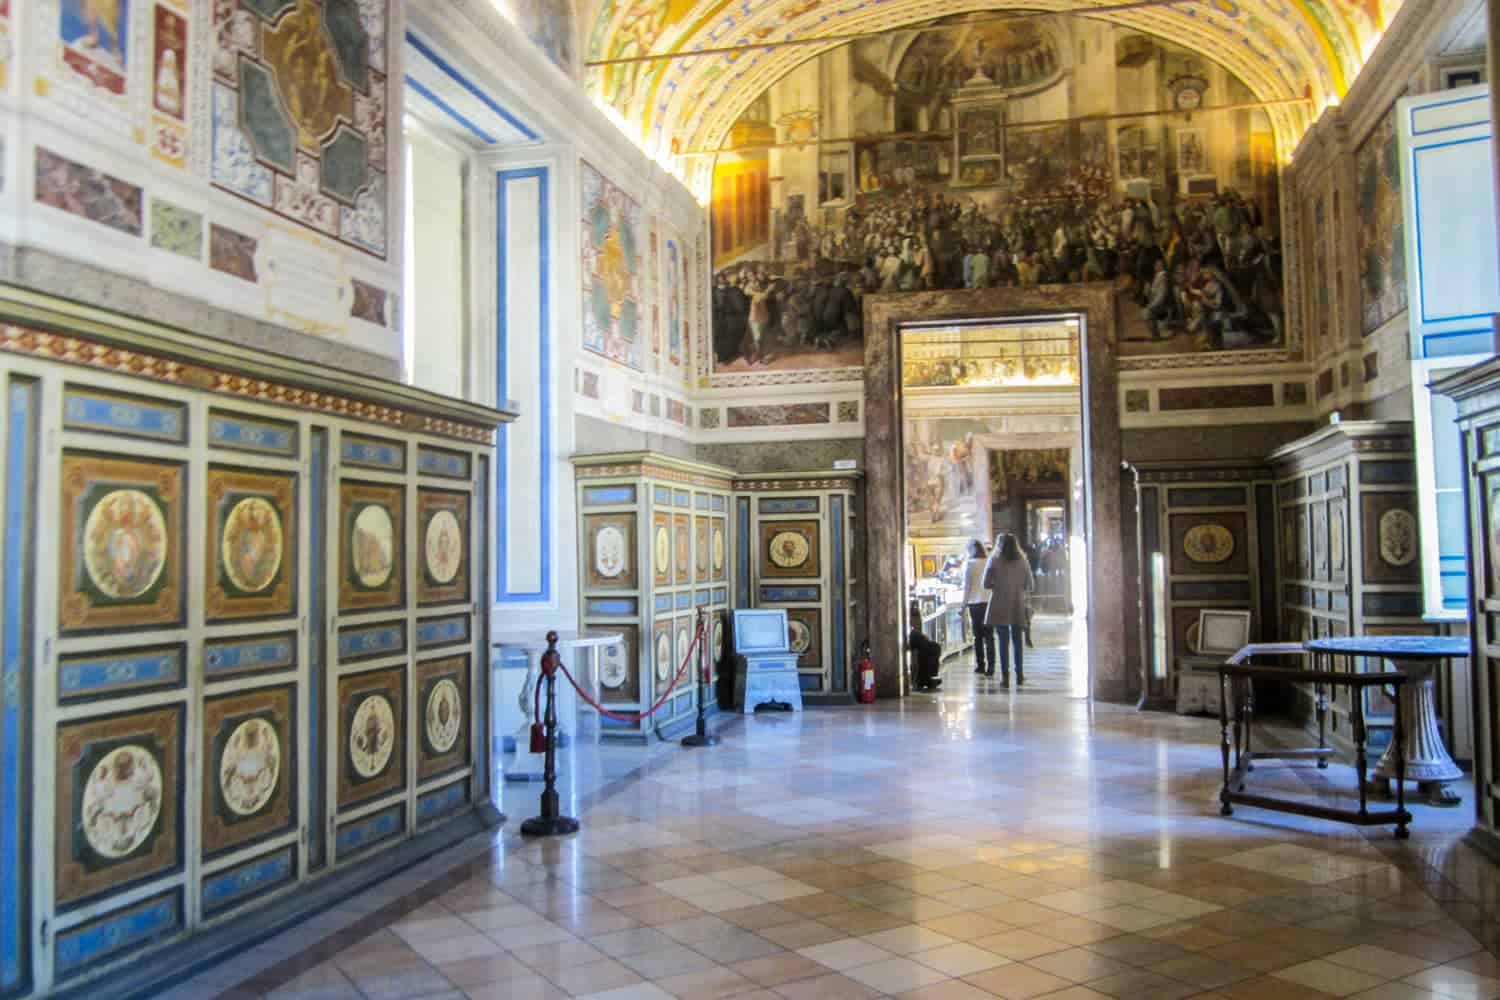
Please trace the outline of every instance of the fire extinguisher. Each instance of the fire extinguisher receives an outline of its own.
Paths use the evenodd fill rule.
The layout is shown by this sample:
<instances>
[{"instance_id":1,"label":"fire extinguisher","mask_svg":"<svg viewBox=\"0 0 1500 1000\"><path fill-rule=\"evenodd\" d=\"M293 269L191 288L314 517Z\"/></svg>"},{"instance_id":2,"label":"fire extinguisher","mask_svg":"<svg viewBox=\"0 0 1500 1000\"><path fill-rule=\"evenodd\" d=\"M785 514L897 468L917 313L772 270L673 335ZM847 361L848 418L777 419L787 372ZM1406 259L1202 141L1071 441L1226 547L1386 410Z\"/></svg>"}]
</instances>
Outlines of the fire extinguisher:
<instances>
[{"instance_id":1,"label":"fire extinguisher","mask_svg":"<svg viewBox=\"0 0 1500 1000\"><path fill-rule=\"evenodd\" d=\"M858 701L864 704L873 704L876 700L875 677L875 669L870 657L870 650L869 641L862 643L861 657L857 665L857 671L859 678Z\"/></svg>"}]
</instances>

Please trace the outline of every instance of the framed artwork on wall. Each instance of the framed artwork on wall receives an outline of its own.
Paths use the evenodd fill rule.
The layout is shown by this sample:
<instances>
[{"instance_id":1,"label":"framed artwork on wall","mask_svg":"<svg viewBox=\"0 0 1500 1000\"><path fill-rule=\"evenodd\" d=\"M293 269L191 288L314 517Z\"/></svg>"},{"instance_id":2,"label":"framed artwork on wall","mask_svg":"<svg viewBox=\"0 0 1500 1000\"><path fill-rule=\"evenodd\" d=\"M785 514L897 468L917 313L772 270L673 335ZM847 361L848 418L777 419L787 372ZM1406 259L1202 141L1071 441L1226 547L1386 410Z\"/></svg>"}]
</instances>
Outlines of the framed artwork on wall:
<instances>
[{"instance_id":1,"label":"framed artwork on wall","mask_svg":"<svg viewBox=\"0 0 1500 1000\"><path fill-rule=\"evenodd\" d=\"M417 516L420 570L417 576L417 600L421 606L466 602L469 598L470 494L463 492L421 488L417 495Z\"/></svg>"},{"instance_id":2,"label":"framed artwork on wall","mask_svg":"<svg viewBox=\"0 0 1500 1000\"><path fill-rule=\"evenodd\" d=\"M792 652L798 654L798 667L802 669L822 669L822 657L821 609L811 608L787 609L789 645Z\"/></svg>"},{"instance_id":3,"label":"framed artwork on wall","mask_svg":"<svg viewBox=\"0 0 1500 1000\"><path fill-rule=\"evenodd\" d=\"M469 697L469 656L461 655L417 664L418 723L419 727L417 777L423 781L457 770L468 764L470 702Z\"/></svg>"},{"instance_id":4,"label":"framed artwork on wall","mask_svg":"<svg viewBox=\"0 0 1500 1000\"><path fill-rule=\"evenodd\" d=\"M339 681L339 732L338 807L344 809L402 789L406 782L406 742L405 669L398 667L342 677Z\"/></svg>"},{"instance_id":5,"label":"framed artwork on wall","mask_svg":"<svg viewBox=\"0 0 1500 1000\"><path fill-rule=\"evenodd\" d=\"M761 561L760 572L761 578L813 578L821 575L820 539L820 522L813 520L763 521L759 527Z\"/></svg>"},{"instance_id":6,"label":"framed artwork on wall","mask_svg":"<svg viewBox=\"0 0 1500 1000\"><path fill-rule=\"evenodd\" d=\"M621 641L600 648L598 652L598 678L600 699L607 704L633 704L638 702L640 697L640 681L638 665L638 647L640 631L638 625L610 625L608 629L621 633Z\"/></svg>"},{"instance_id":7,"label":"framed artwork on wall","mask_svg":"<svg viewBox=\"0 0 1500 1000\"><path fill-rule=\"evenodd\" d=\"M346 480L340 483L340 610L346 612L377 610L398 607L405 602L404 571L404 490L401 486Z\"/></svg>"},{"instance_id":8,"label":"framed artwork on wall","mask_svg":"<svg viewBox=\"0 0 1500 1000\"><path fill-rule=\"evenodd\" d=\"M711 554L712 579L716 582L726 580L727 564L727 532L724 520L716 518L712 521L710 546Z\"/></svg>"},{"instance_id":9,"label":"framed artwork on wall","mask_svg":"<svg viewBox=\"0 0 1500 1000\"><path fill-rule=\"evenodd\" d=\"M653 633L653 663L654 691L659 694L665 691L675 675L678 665L673 658L673 629L671 620L655 622Z\"/></svg>"},{"instance_id":10,"label":"framed artwork on wall","mask_svg":"<svg viewBox=\"0 0 1500 1000\"><path fill-rule=\"evenodd\" d=\"M674 572L677 585L686 585L692 581L690 518L686 515L675 515L673 520Z\"/></svg>"},{"instance_id":11,"label":"framed artwork on wall","mask_svg":"<svg viewBox=\"0 0 1500 1000\"><path fill-rule=\"evenodd\" d=\"M587 544L585 578L588 589L633 589L638 582L636 532L636 514L628 512L585 515L584 521Z\"/></svg>"},{"instance_id":12,"label":"framed artwork on wall","mask_svg":"<svg viewBox=\"0 0 1500 1000\"><path fill-rule=\"evenodd\" d=\"M671 516L664 513L657 513L653 515L651 552L652 556L653 578L655 586L669 586L672 581L672 556Z\"/></svg>"},{"instance_id":13,"label":"framed artwork on wall","mask_svg":"<svg viewBox=\"0 0 1500 1000\"><path fill-rule=\"evenodd\" d=\"M182 860L182 785L184 738L184 710L181 704L66 723L58 726L56 755L55 894L59 906L69 907L112 893L118 893L147 878L162 876L180 867Z\"/></svg>"},{"instance_id":14,"label":"framed artwork on wall","mask_svg":"<svg viewBox=\"0 0 1500 1000\"><path fill-rule=\"evenodd\" d=\"M172 627L184 623L183 555L185 546L183 507L186 470L181 463L141 459L122 459L69 450L62 459L59 627L64 634L98 630Z\"/></svg>"},{"instance_id":15,"label":"framed artwork on wall","mask_svg":"<svg viewBox=\"0 0 1500 1000\"><path fill-rule=\"evenodd\" d=\"M206 552L205 615L209 621L292 616L296 611L297 565L296 479L293 474L265 472L210 465L207 474L208 531Z\"/></svg>"},{"instance_id":16,"label":"framed artwork on wall","mask_svg":"<svg viewBox=\"0 0 1500 1000\"><path fill-rule=\"evenodd\" d=\"M1420 563L1418 559L1418 526L1413 512L1416 508L1416 496L1402 492L1367 492L1362 496L1363 560L1364 580L1369 583L1417 583L1420 578Z\"/></svg>"},{"instance_id":17,"label":"framed artwork on wall","mask_svg":"<svg viewBox=\"0 0 1500 1000\"><path fill-rule=\"evenodd\" d=\"M296 773L295 689L290 684L207 699L204 704L202 841L205 855L211 856L255 842L291 828L296 823Z\"/></svg>"},{"instance_id":18,"label":"framed artwork on wall","mask_svg":"<svg viewBox=\"0 0 1500 1000\"><path fill-rule=\"evenodd\" d=\"M695 555L695 580L699 583L707 583L710 578L710 527L707 519L695 518L694 523Z\"/></svg>"}]
</instances>

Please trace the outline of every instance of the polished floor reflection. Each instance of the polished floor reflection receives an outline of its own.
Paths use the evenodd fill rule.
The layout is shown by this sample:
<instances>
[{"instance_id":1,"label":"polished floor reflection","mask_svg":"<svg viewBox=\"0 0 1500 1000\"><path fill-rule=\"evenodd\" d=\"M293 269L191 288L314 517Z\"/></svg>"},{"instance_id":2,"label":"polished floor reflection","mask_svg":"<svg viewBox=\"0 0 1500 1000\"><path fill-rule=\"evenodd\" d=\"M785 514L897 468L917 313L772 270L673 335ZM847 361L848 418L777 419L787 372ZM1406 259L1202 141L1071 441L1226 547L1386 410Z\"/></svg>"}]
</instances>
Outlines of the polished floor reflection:
<instances>
[{"instance_id":1,"label":"polished floor reflection","mask_svg":"<svg viewBox=\"0 0 1500 1000\"><path fill-rule=\"evenodd\" d=\"M735 721L715 750L603 751L612 762L632 754L639 768L578 799L584 832L567 840L526 844L515 833L522 810L497 835L428 863L426 876L343 906L348 925L323 937L305 930L281 936L171 996L319 1000L737 997L747 1000L897 996L923 1000L1139 998L1408 998L1500 996L1500 964L1489 949L1500 943L1500 871L1461 843L1468 811L1418 808L1411 840L1246 808L1229 820L1216 815L1219 761L1215 721L1151 714L1069 698L1039 660L1036 686L989 697L961 662L940 695L905 703ZM1260 782L1329 799L1347 798L1355 789L1347 769L1265 769Z\"/></svg>"}]
</instances>

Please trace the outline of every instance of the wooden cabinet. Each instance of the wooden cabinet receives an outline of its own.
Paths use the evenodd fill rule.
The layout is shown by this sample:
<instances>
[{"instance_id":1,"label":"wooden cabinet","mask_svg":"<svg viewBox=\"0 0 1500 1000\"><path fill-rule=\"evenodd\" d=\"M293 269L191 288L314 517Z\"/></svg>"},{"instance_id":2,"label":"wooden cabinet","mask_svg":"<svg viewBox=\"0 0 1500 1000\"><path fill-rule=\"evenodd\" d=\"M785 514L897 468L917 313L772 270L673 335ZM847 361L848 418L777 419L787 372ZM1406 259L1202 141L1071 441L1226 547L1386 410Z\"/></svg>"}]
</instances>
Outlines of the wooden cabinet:
<instances>
[{"instance_id":1,"label":"wooden cabinet","mask_svg":"<svg viewBox=\"0 0 1500 1000\"><path fill-rule=\"evenodd\" d=\"M781 608L787 611L791 647L798 655L799 678L805 697L847 700L850 694L854 577L851 563L854 511L861 473L830 473L739 476L734 479L736 608Z\"/></svg>"},{"instance_id":2,"label":"wooden cabinet","mask_svg":"<svg viewBox=\"0 0 1500 1000\"><path fill-rule=\"evenodd\" d=\"M1500 360L1491 360L1434 383L1433 391L1455 399L1462 441L1468 533L1469 628L1473 651L1470 661L1474 752L1475 828L1470 840L1495 858L1500 858L1500 783L1495 776L1500 765Z\"/></svg>"},{"instance_id":3,"label":"wooden cabinet","mask_svg":"<svg viewBox=\"0 0 1500 1000\"><path fill-rule=\"evenodd\" d=\"M479 813L489 802L487 626L494 427L513 416L372 379L351 377L90 310L48 308L33 301L0 328L1 462L3 639L0 740L0 959L8 980L0 994L83 988L127 961L268 904L295 910L294 890L313 880L359 870L377 855L434 826Z\"/></svg>"},{"instance_id":4,"label":"wooden cabinet","mask_svg":"<svg viewBox=\"0 0 1500 1000\"><path fill-rule=\"evenodd\" d=\"M1407 422L1346 422L1329 426L1278 449L1270 458L1276 479L1276 562L1282 625L1280 639L1288 641L1367 634L1431 634L1436 630L1423 622L1417 491L1411 425ZM1377 752L1390 740L1393 706L1380 690L1364 691L1371 749ZM1333 738L1346 742L1353 689L1339 688L1331 705ZM1359 669L1384 669L1383 663L1359 663Z\"/></svg>"},{"instance_id":5,"label":"wooden cabinet","mask_svg":"<svg viewBox=\"0 0 1500 1000\"><path fill-rule=\"evenodd\" d=\"M717 665L722 656L730 596L730 562L733 551L729 520L731 474L727 469L648 452L579 455L574 461L578 498L579 591L581 624L622 632L626 640L620 648L601 650L598 695L606 708L625 714L642 713L664 698L656 713L643 724L600 718L600 732L606 739L640 741L679 735L695 718L697 692L693 670L679 675L692 638L697 609L708 611L708 637L717 682Z\"/></svg>"}]
</instances>

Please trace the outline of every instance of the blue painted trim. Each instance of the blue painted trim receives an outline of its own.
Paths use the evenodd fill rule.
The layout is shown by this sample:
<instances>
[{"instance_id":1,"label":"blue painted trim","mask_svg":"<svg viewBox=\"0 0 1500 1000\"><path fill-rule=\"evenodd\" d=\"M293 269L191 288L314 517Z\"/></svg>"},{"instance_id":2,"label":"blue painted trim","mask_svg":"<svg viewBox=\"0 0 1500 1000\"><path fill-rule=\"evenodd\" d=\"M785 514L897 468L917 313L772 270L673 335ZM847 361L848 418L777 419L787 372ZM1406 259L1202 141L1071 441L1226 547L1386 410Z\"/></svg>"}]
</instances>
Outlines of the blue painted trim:
<instances>
[{"instance_id":1,"label":"blue painted trim","mask_svg":"<svg viewBox=\"0 0 1500 1000\"><path fill-rule=\"evenodd\" d=\"M432 104L442 112L487 145L497 145L498 139L486 132L432 91L408 74L404 79L407 87Z\"/></svg>"},{"instance_id":2,"label":"blue painted trim","mask_svg":"<svg viewBox=\"0 0 1500 1000\"><path fill-rule=\"evenodd\" d=\"M180 404L151 402L80 387L69 387L65 392L64 425L71 429L123 435L179 443L185 442L187 436L186 407Z\"/></svg>"},{"instance_id":3,"label":"blue painted trim","mask_svg":"<svg viewBox=\"0 0 1500 1000\"><path fill-rule=\"evenodd\" d=\"M708 511L710 508L710 497L705 494L698 494L695 498L695 509L702 511Z\"/></svg>"},{"instance_id":4,"label":"blue painted trim","mask_svg":"<svg viewBox=\"0 0 1500 1000\"><path fill-rule=\"evenodd\" d=\"M419 621L417 628L417 649L423 649L436 646L466 642L469 638L469 617L466 613L452 616Z\"/></svg>"},{"instance_id":5,"label":"blue painted trim","mask_svg":"<svg viewBox=\"0 0 1500 1000\"><path fill-rule=\"evenodd\" d=\"M295 861L294 848L290 845L273 853L230 868L204 878L201 892L204 915L212 915L269 891L290 880L295 875Z\"/></svg>"},{"instance_id":6,"label":"blue painted trim","mask_svg":"<svg viewBox=\"0 0 1500 1000\"><path fill-rule=\"evenodd\" d=\"M637 612L637 601L633 598L609 598L605 599L590 599L587 603L587 613L591 615L624 617L634 617Z\"/></svg>"},{"instance_id":7,"label":"blue painted trim","mask_svg":"<svg viewBox=\"0 0 1500 1000\"><path fill-rule=\"evenodd\" d=\"M635 486L626 485L613 486L591 487L584 489L584 505L604 505L634 503L636 498Z\"/></svg>"},{"instance_id":8,"label":"blue painted trim","mask_svg":"<svg viewBox=\"0 0 1500 1000\"><path fill-rule=\"evenodd\" d=\"M668 487L656 486L653 493L654 502L659 505L665 505L670 506L672 502L672 492Z\"/></svg>"},{"instance_id":9,"label":"blue painted trim","mask_svg":"<svg viewBox=\"0 0 1500 1000\"><path fill-rule=\"evenodd\" d=\"M759 502L759 509L761 513L781 514L786 513L817 513L820 508L819 500L815 498L762 498Z\"/></svg>"},{"instance_id":10,"label":"blue painted trim","mask_svg":"<svg viewBox=\"0 0 1500 1000\"><path fill-rule=\"evenodd\" d=\"M717 604L726 604L728 601L728 589L722 587L714 589L712 593L713 597L713 602Z\"/></svg>"},{"instance_id":11,"label":"blue painted trim","mask_svg":"<svg viewBox=\"0 0 1500 1000\"><path fill-rule=\"evenodd\" d=\"M497 215L497 396L505 400L509 381L507 350L507 290L506 286L507 246L506 184L535 178L539 186L539 338L538 367L539 403L534 420L539 432L541 461L539 509L540 545L540 588L534 592L509 591L504 569L509 565L508 496L501 483L508 467L508 445L510 434L517 433L518 424L505 425L498 436L497 451L495 600L499 603L534 603L552 600L552 492L553 488L550 281L550 188L548 167L538 167L497 172Z\"/></svg>"},{"instance_id":12,"label":"blue painted trim","mask_svg":"<svg viewBox=\"0 0 1500 1000\"><path fill-rule=\"evenodd\" d=\"M711 601L709 590L698 590L695 595L694 602L696 607L708 607Z\"/></svg>"},{"instance_id":13,"label":"blue painted trim","mask_svg":"<svg viewBox=\"0 0 1500 1000\"><path fill-rule=\"evenodd\" d=\"M462 780L419 797L417 805L417 814L418 822L427 822L452 812L468 802L467 780Z\"/></svg>"},{"instance_id":14,"label":"blue painted trim","mask_svg":"<svg viewBox=\"0 0 1500 1000\"><path fill-rule=\"evenodd\" d=\"M844 510L844 498L834 495L830 500L830 530L832 546L832 591L830 598L833 626L832 664L830 673L831 689L835 691L846 691L846 673L849 661L846 649L845 620Z\"/></svg>"},{"instance_id":15,"label":"blue painted trim","mask_svg":"<svg viewBox=\"0 0 1500 1000\"><path fill-rule=\"evenodd\" d=\"M89 966L113 957L126 950L133 950L182 926L180 891L174 891L58 934L54 967L57 978L64 979L79 973Z\"/></svg>"},{"instance_id":16,"label":"blue painted trim","mask_svg":"<svg viewBox=\"0 0 1500 1000\"><path fill-rule=\"evenodd\" d=\"M404 652L406 644L405 626L403 622L347 627L338 631L338 658L344 662L398 654Z\"/></svg>"},{"instance_id":17,"label":"blue painted trim","mask_svg":"<svg viewBox=\"0 0 1500 1000\"><path fill-rule=\"evenodd\" d=\"M398 804L372 815L339 827L336 840L340 862L346 860L346 856L354 852L361 851L399 834L404 828L405 805Z\"/></svg>"},{"instance_id":18,"label":"blue painted trim","mask_svg":"<svg viewBox=\"0 0 1500 1000\"><path fill-rule=\"evenodd\" d=\"M464 453L418 445L418 471L423 474L466 481L471 478L470 456Z\"/></svg>"},{"instance_id":19,"label":"blue painted trim","mask_svg":"<svg viewBox=\"0 0 1500 1000\"><path fill-rule=\"evenodd\" d=\"M323 427L311 430L310 457L310 507L311 511L309 569L310 588L309 609L310 634L308 646L309 684L308 739L309 743L308 770L311 815L308 843L308 866L311 871L321 869L326 862L326 826L324 781L321 776L325 673L325 641L324 600L327 585L324 570L325 547L328 433Z\"/></svg>"},{"instance_id":20,"label":"blue painted trim","mask_svg":"<svg viewBox=\"0 0 1500 1000\"><path fill-rule=\"evenodd\" d=\"M1420 153L1461 145L1491 142L1491 135L1414 147L1411 151L1414 216L1417 242L1416 254L1418 267L1418 280L1421 302L1421 322L1426 323L1455 322L1490 318L1490 313L1482 313L1434 317L1427 315L1427 291L1424 277L1423 228L1420 223L1421 217L1421 175L1417 167L1417 158Z\"/></svg>"},{"instance_id":21,"label":"blue painted trim","mask_svg":"<svg viewBox=\"0 0 1500 1000\"><path fill-rule=\"evenodd\" d=\"M711 498L711 511L723 513L727 510L727 500L724 496L714 495Z\"/></svg>"},{"instance_id":22,"label":"blue painted trim","mask_svg":"<svg viewBox=\"0 0 1500 1000\"><path fill-rule=\"evenodd\" d=\"M691 608L693 604L692 594L688 592L677 593L675 600L675 607L679 610L686 610Z\"/></svg>"},{"instance_id":23,"label":"blue painted trim","mask_svg":"<svg viewBox=\"0 0 1500 1000\"><path fill-rule=\"evenodd\" d=\"M286 633L282 635L230 640L212 641L205 644L204 673L211 680L223 679L221 675L292 668L296 662L296 637L294 633Z\"/></svg>"},{"instance_id":24,"label":"blue painted trim","mask_svg":"<svg viewBox=\"0 0 1500 1000\"><path fill-rule=\"evenodd\" d=\"M211 410L209 422L209 441L213 446L254 453L295 457L298 450L295 425L230 414L222 411Z\"/></svg>"},{"instance_id":25,"label":"blue painted trim","mask_svg":"<svg viewBox=\"0 0 1500 1000\"><path fill-rule=\"evenodd\" d=\"M31 869L24 817L29 813L23 769L29 767L29 740L23 737L25 685L24 678L30 656L31 576L30 572L35 470L35 401L38 390L35 382L12 379L7 390L9 418L6 448L4 607L0 668L0 992L22 991L29 984L29 911L27 887Z\"/></svg>"},{"instance_id":26,"label":"blue painted trim","mask_svg":"<svg viewBox=\"0 0 1500 1000\"><path fill-rule=\"evenodd\" d=\"M401 442L346 433L341 436L341 459L344 464L390 472L406 472L406 445Z\"/></svg>"},{"instance_id":27,"label":"blue painted trim","mask_svg":"<svg viewBox=\"0 0 1500 1000\"><path fill-rule=\"evenodd\" d=\"M655 610L659 612L662 611L671 611L673 604L672 594L658 595L655 598Z\"/></svg>"},{"instance_id":28,"label":"blue painted trim","mask_svg":"<svg viewBox=\"0 0 1500 1000\"><path fill-rule=\"evenodd\" d=\"M674 491L673 496L673 505L684 508L690 508L692 503L691 493L684 491Z\"/></svg>"},{"instance_id":29,"label":"blue painted trim","mask_svg":"<svg viewBox=\"0 0 1500 1000\"><path fill-rule=\"evenodd\" d=\"M1470 97L1457 98L1445 101L1411 107L1409 111L1409 124L1413 137L1461 128L1473 127L1477 125L1487 124L1489 120L1488 114L1474 121L1444 126L1440 128L1421 130L1416 129L1416 117L1419 112L1437 108L1453 106L1478 101L1483 101L1487 103L1489 99L1487 95L1475 95Z\"/></svg>"},{"instance_id":30,"label":"blue painted trim","mask_svg":"<svg viewBox=\"0 0 1500 1000\"><path fill-rule=\"evenodd\" d=\"M735 605L740 608L750 607L753 596L750 585L750 573L748 553L752 543L750 535L750 498L737 498L737 525L739 540L736 550L737 576L738 591Z\"/></svg>"},{"instance_id":31,"label":"blue painted trim","mask_svg":"<svg viewBox=\"0 0 1500 1000\"><path fill-rule=\"evenodd\" d=\"M534 141L540 140L540 135L470 82L419 38L408 31L405 37L408 44L434 64L438 69L522 134L528 139Z\"/></svg>"},{"instance_id":32,"label":"blue painted trim","mask_svg":"<svg viewBox=\"0 0 1500 1000\"><path fill-rule=\"evenodd\" d=\"M124 693L178 685L184 680L184 654L181 646L172 648L116 653L95 654L62 658L58 672L58 699L63 702L102 696L118 696Z\"/></svg>"},{"instance_id":33,"label":"blue painted trim","mask_svg":"<svg viewBox=\"0 0 1500 1000\"><path fill-rule=\"evenodd\" d=\"M780 602L802 602L813 603L821 600L821 591L819 586L774 586L762 585L760 589L760 597L761 601Z\"/></svg>"}]
</instances>

